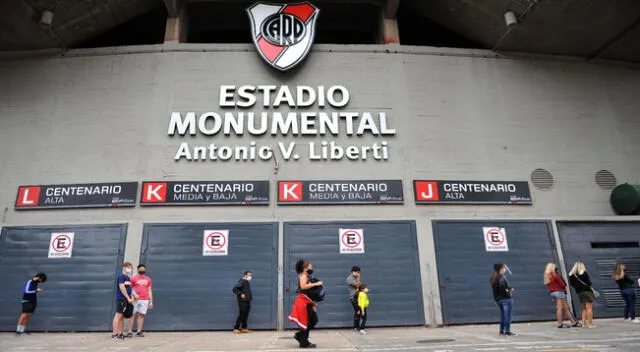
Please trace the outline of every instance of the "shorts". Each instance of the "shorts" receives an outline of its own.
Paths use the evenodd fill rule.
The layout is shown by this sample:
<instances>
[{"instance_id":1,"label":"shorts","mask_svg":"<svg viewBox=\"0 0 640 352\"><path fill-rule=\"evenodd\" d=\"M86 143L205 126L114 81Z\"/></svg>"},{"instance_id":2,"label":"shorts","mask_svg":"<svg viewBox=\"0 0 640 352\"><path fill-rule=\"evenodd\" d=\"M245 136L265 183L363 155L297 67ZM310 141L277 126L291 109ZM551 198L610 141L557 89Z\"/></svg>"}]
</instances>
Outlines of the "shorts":
<instances>
[{"instance_id":1,"label":"shorts","mask_svg":"<svg viewBox=\"0 0 640 352\"><path fill-rule=\"evenodd\" d=\"M134 313L138 313L142 315L146 315L148 308L149 304L149 300L138 300L133 304L134 308Z\"/></svg>"},{"instance_id":2,"label":"shorts","mask_svg":"<svg viewBox=\"0 0 640 352\"><path fill-rule=\"evenodd\" d=\"M116 301L116 313L121 314L123 314L124 318L129 318L132 316L133 312L133 306L132 304L127 302L128 301Z\"/></svg>"},{"instance_id":3,"label":"shorts","mask_svg":"<svg viewBox=\"0 0 640 352\"><path fill-rule=\"evenodd\" d=\"M595 297L592 291L583 291L585 292L581 292L577 293L580 303L592 303L595 301Z\"/></svg>"},{"instance_id":4,"label":"shorts","mask_svg":"<svg viewBox=\"0 0 640 352\"><path fill-rule=\"evenodd\" d=\"M567 296L565 292L559 291L555 291L550 293L551 297L555 300L560 299L567 299Z\"/></svg>"},{"instance_id":5,"label":"shorts","mask_svg":"<svg viewBox=\"0 0 640 352\"><path fill-rule=\"evenodd\" d=\"M28 302L22 302L22 313L34 313L36 309L37 305L36 303L26 301Z\"/></svg>"}]
</instances>

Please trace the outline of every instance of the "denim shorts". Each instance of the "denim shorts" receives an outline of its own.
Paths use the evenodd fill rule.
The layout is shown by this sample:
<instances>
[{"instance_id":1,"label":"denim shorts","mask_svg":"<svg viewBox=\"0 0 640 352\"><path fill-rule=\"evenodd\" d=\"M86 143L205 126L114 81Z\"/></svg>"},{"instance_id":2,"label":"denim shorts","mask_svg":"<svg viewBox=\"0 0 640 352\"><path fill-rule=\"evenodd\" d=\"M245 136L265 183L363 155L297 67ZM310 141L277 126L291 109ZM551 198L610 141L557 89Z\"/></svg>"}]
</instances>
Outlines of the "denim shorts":
<instances>
[{"instance_id":1,"label":"denim shorts","mask_svg":"<svg viewBox=\"0 0 640 352\"><path fill-rule=\"evenodd\" d=\"M555 291L550 293L551 297L555 300L560 299L567 299L566 293L561 291Z\"/></svg>"}]
</instances>

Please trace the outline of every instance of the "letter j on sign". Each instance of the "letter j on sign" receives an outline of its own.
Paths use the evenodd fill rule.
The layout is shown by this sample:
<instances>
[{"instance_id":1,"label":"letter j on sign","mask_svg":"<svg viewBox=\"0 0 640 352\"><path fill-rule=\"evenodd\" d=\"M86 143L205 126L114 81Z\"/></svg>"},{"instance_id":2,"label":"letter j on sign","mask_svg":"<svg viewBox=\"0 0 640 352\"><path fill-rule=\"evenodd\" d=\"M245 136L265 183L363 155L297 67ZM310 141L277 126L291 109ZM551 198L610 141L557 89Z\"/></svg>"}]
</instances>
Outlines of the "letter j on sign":
<instances>
[{"instance_id":1,"label":"letter j on sign","mask_svg":"<svg viewBox=\"0 0 640 352\"><path fill-rule=\"evenodd\" d=\"M48 254L48 258L71 258L72 254L73 245L74 239L74 233L52 233L50 243Z\"/></svg>"},{"instance_id":2,"label":"letter j on sign","mask_svg":"<svg viewBox=\"0 0 640 352\"><path fill-rule=\"evenodd\" d=\"M508 246L506 234L506 230L504 228L492 227L483 227L483 231L485 246L487 252L498 252L502 251L507 252L508 250Z\"/></svg>"},{"instance_id":3,"label":"letter j on sign","mask_svg":"<svg viewBox=\"0 0 640 352\"><path fill-rule=\"evenodd\" d=\"M229 230L205 230L203 234L203 249L202 256L228 256L229 236Z\"/></svg>"},{"instance_id":4,"label":"letter j on sign","mask_svg":"<svg viewBox=\"0 0 640 352\"><path fill-rule=\"evenodd\" d=\"M364 236L363 229L339 229L339 238L340 254L364 254Z\"/></svg>"}]
</instances>

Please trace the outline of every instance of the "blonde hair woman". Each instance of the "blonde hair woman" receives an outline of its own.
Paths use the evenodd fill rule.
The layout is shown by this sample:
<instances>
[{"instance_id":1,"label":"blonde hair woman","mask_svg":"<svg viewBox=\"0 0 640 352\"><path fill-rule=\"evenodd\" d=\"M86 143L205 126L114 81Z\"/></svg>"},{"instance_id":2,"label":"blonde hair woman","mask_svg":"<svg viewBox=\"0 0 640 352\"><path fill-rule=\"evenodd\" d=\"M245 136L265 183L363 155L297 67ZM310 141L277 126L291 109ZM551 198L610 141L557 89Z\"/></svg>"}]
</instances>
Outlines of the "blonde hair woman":
<instances>
[{"instance_id":1,"label":"blonde hair woman","mask_svg":"<svg viewBox=\"0 0 640 352\"><path fill-rule=\"evenodd\" d=\"M548 263L545 268L543 281L550 293L551 297L555 300L556 306L556 315L558 326L558 328L568 328L571 326L564 324L563 313L568 317L571 322L573 327L581 327L582 325L574 319L569 310L567 303L567 284L557 272L557 266L553 263Z\"/></svg>"},{"instance_id":2,"label":"blonde hair woman","mask_svg":"<svg viewBox=\"0 0 640 352\"><path fill-rule=\"evenodd\" d=\"M625 320L629 320L635 323L640 323L640 321L636 317L636 311L635 307L636 303L636 295L634 282L625 272L626 266L623 264L617 264L616 268L612 277L617 283L625 303Z\"/></svg>"},{"instance_id":3,"label":"blonde hair woman","mask_svg":"<svg viewBox=\"0 0 640 352\"><path fill-rule=\"evenodd\" d=\"M575 262L569 274L569 282L576 292L577 295L582 306L582 324L588 326L588 328L593 328L593 312L592 307L595 297L592 288L592 283L586 270L584 263L580 262Z\"/></svg>"}]
</instances>

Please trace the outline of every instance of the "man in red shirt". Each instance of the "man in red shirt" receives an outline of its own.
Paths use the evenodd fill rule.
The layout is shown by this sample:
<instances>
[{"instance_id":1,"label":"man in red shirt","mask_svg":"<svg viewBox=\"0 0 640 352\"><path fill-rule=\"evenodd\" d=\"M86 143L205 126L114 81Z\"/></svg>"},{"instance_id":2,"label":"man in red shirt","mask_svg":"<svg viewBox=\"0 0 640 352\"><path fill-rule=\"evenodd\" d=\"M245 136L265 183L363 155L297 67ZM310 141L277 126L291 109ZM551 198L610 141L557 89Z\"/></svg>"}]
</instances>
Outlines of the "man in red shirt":
<instances>
[{"instance_id":1,"label":"man in red shirt","mask_svg":"<svg viewBox=\"0 0 640 352\"><path fill-rule=\"evenodd\" d=\"M146 268L144 264L140 264L137 268L138 274L133 277L131 281L132 283L133 295L135 299L134 308L135 317L137 317L137 330L136 337L144 337L142 330L144 319L148 309L153 309L153 303L152 282L151 278L146 275ZM131 330L133 327L133 321L134 317L132 317L129 325Z\"/></svg>"}]
</instances>

